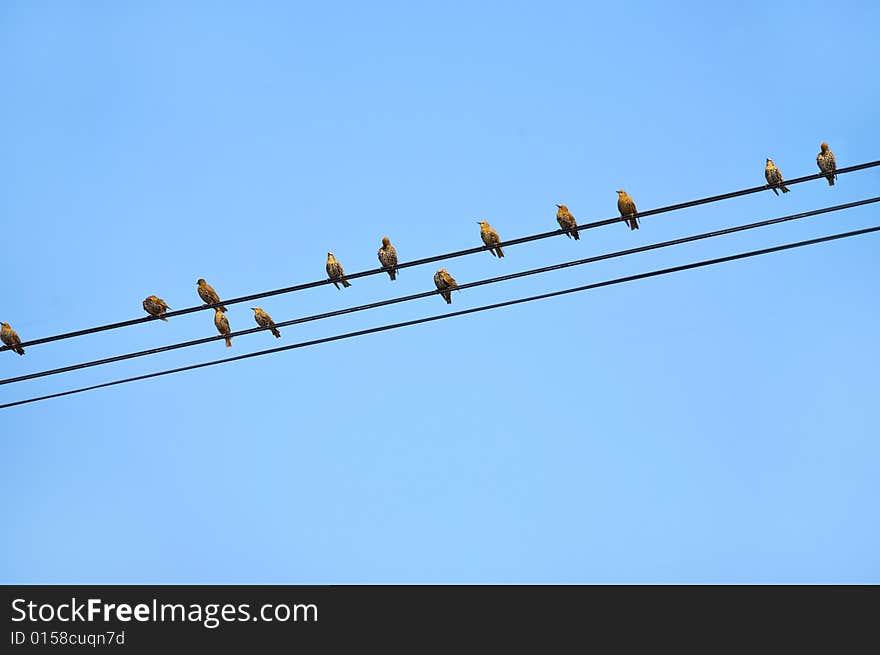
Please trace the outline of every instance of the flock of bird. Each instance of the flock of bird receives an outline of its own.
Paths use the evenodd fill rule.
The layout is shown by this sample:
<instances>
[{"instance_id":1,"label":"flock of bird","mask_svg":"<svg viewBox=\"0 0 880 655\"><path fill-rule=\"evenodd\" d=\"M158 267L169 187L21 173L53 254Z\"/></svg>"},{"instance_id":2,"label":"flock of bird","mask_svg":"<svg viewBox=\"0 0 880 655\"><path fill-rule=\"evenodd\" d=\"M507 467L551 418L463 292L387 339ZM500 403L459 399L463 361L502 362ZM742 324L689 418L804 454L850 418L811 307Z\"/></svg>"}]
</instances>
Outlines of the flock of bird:
<instances>
[{"instance_id":1,"label":"flock of bird","mask_svg":"<svg viewBox=\"0 0 880 655\"><path fill-rule=\"evenodd\" d=\"M205 304L215 308L214 323L218 331L225 339L226 347L231 347L230 327L226 312L216 291L203 279L198 279L197 293ZM377 257L393 282L396 278L398 259L397 252L388 237L384 237ZM623 190L618 190L618 209L626 225L632 230L639 229L636 205L630 196ZM836 160L827 143L823 142L816 160L829 185L833 186L836 178ZM482 241L492 255L499 258L504 257L498 232L487 221L478 221ZM451 293L458 284L445 268L440 268L434 275L434 283L447 305L452 303ZM341 264L332 253L327 253L326 269L328 277L337 289L350 287ZM770 188L776 194L789 192L782 175L771 159L767 157L765 169L765 178ZM557 205L557 222L568 237L579 240L576 220L565 205ZM25 355L19 336L8 323L0 322L0 339L7 347L20 355ZM149 314L167 322L164 314L170 309L163 299L151 294L143 302L143 309ZM254 319L260 328L270 330L277 339L281 336L269 314L259 307L253 307Z\"/></svg>"}]
</instances>

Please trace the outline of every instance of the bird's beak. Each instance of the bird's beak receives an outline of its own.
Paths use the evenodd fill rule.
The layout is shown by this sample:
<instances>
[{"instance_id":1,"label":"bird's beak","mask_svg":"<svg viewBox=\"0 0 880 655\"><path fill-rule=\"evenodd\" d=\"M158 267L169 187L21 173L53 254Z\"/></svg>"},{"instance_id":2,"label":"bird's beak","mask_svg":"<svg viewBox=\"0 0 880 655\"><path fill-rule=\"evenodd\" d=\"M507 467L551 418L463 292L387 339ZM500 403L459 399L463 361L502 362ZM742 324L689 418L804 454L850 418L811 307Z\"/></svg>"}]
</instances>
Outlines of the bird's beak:
<instances>
[{"instance_id":1,"label":"bird's beak","mask_svg":"<svg viewBox=\"0 0 880 655\"><path fill-rule=\"evenodd\" d=\"M554 205L558 207L556 208L561 208L561 205L557 204Z\"/></svg>"}]
</instances>

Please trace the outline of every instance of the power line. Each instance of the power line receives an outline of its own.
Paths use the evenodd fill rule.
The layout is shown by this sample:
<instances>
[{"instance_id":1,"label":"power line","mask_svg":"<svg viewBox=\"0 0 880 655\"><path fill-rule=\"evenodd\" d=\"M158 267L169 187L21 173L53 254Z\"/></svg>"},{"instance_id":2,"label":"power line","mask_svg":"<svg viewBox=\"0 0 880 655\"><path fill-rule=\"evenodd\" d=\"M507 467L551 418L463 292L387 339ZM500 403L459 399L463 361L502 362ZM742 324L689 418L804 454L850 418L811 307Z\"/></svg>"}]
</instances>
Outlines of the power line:
<instances>
[{"instance_id":1,"label":"power line","mask_svg":"<svg viewBox=\"0 0 880 655\"><path fill-rule=\"evenodd\" d=\"M594 256L458 285L457 289L462 290L596 262L735 233L880 202L880 196L742 225ZM223 334L208 337L56 368L0 380L0 386L107 364L204 344L223 339ZM299 318L277 323L275 327L280 328L415 300L439 294L437 289ZM257 327L230 333L231 338L265 331L266 328Z\"/></svg>"},{"instance_id":2,"label":"power line","mask_svg":"<svg viewBox=\"0 0 880 655\"><path fill-rule=\"evenodd\" d=\"M880 225L868 228L835 234L727 256L647 272L603 281L566 289L418 319L375 327L240 355L116 380L47 395L29 398L0 405L2 409L75 394L107 387L173 374L295 349L307 347L421 324L550 298L659 276L782 251L872 233L880 231Z\"/></svg>"},{"instance_id":3,"label":"power line","mask_svg":"<svg viewBox=\"0 0 880 655\"><path fill-rule=\"evenodd\" d=\"M329 278L316 281L224 300L220 303L209 305L204 304L167 312L164 316L169 318L216 307L252 301L261 298L290 293L330 284ZM640 218L678 210L760 192L771 189L770 185L763 185L638 212L635 217ZM64 333L22 342L21 347L29 347L42 344L135 325L159 319L153 315L142 317ZM579 225L573 228L549 231L502 242L499 246L506 247L561 235L577 230L587 230L623 221L621 216ZM485 245L423 258L399 264L398 269L407 268L482 252L488 249ZM837 169L836 174L840 175L880 166L880 159L848 167ZM348 280L360 278L387 272L386 268L376 268L345 275ZM819 173L792 179L784 183L788 186L825 178L825 173ZM0 352L10 349L6 346L0 346Z\"/></svg>"}]
</instances>

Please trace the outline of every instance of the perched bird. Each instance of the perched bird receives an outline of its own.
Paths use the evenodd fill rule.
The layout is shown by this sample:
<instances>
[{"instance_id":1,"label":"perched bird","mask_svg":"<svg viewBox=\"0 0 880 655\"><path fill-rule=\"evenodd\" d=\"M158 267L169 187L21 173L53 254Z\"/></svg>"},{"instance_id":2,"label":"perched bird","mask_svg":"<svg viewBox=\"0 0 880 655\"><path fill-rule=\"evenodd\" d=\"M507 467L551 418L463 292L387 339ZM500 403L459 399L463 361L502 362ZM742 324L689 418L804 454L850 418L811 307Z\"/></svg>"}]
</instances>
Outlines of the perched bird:
<instances>
[{"instance_id":1,"label":"perched bird","mask_svg":"<svg viewBox=\"0 0 880 655\"><path fill-rule=\"evenodd\" d=\"M198 293L201 299L208 305L219 303L220 301L219 297L215 290L209 285L208 285L204 279L197 279L198 289ZM223 305L218 308L221 312L226 312L227 310Z\"/></svg>"},{"instance_id":2,"label":"perched bird","mask_svg":"<svg viewBox=\"0 0 880 655\"><path fill-rule=\"evenodd\" d=\"M783 178L780 170L776 167L771 158L766 158L765 177L768 183L775 194L778 195L777 187L782 190L783 193L788 193L789 189L783 184Z\"/></svg>"},{"instance_id":3,"label":"perched bird","mask_svg":"<svg viewBox=\"0 0 880 655\"><path fill-rule=\"evenodd\" d=\"M230 334L230 328L228 319L220 308L216 308L215 313L214 322L217 329L220 334L226 336L226 347L231 347L231 337L227 336Z\"/></svg>"},{"instance_id":4,"label":"perched bird","mask_svg":"<svg viewBox=\"0 0 880 655\"><path fill-rule=\"evenodd\" d=\"M635 216L638 212L634 202L625 190L617 190L618 196L618 208L621 215L631 230L635 230L639 229L639 225L638 218Z\"/></svg>"},{"instance_id":5,"label":"perched bird","mask_svg":"<svg viewBox=\"0 0 880 655\"><path fill-rule=\"evenodd\" d=\"M25 354L24 349L20 346L21 341L17 333L11 328L10 324L4 322L0 322L0 340L7 346L21 356Z\"/></svg>"},{"instance_id":6,"label":"perched bird","mask_svg":"<svg viewBox=\"0 0 880 655\"><path fill-rule=\"evenodd\" d=\"M835 185L836 173L836 162L835 157L832 151L830 151L828 144L823 141L820 145L821 152L817 155L817 164L820 170L824 173L826 173L826 178L830 186Z\"/></svg>"},{"instance_id":7,"label":"perched bird","mask_svg":"<svg viewBox=\"0 0 880 655\"><path fill-rule=\"evenodd\" d=\"M569 211L566 205L561 205L557 204L558 211L556 217L559 224L562 229L571 229L573 230L565 234L570 238L574 238L575 240L579 240L579 235L577 230L572 228L576 228L576 222L574 216Z\"/></svg>"},{"instance_id":8,"label":"perched bird","mask_svg":"<svg viewBox=\"0 0 880 655\"><path fill-rule=\"evenodd\" d=\"M481 229L481 236L482 240L489 250L493 255L500 258L504 256L502 249L497 244L501 241L496 230L490 226L488 222L484 221L477 221Z\"/></svg>"},{"instance_id":9,"label":"perched bird","mask_svg":"<svg viewBox=\"0 0 880 655\"><path fill-rule=\"evenodd\" d=\"M434 281L437 288L447 304L452 304L451 290L457 288L457 284L455 280L448 272L445 268L441 268L434 274Z\"/></svg>"},{"instance_id":10,"label":"perched bird","mask_svg":"<svg viewBox=\"0 0 880 655\"><path fill-rule=\"evenodd\" d=\"M151 295L143 300L143 308L150 315L158 317L167 323L167 319L163 316L169 308L165 301L155 295Z\"/></svg>"},{"instance_id":11,"label":"perched bird","mask_svg":"<svg viewBox=\"0 0 880 655\"><path fill-rule=\"evenodd\" d=\"M338 281L345 287L351 287L350 283L344 278L344 271L342 266L335 258L333 254L328 252L326 266L326 270L330 279L338 290L339 288Z\"/></svg>"},{"instance_id":12,"label":"perched bird","mask_svg":"<svg viewBox=\"0 0 880 655\"><path fill-rule=\"evenodd\" d=\"M382 246L378 252L378 258L382 266L388 269L388 274L393 282L396 278L398 259L396 249L392 246L388 237L383 237L382 242Z\"/></svg>"},{"instance_id":13,"label":"perched bird","mask_svg":"<svg viewBox=\"0 0 880 655\"><path fill-rule=\"evenodd\" d=\"M259 326L263 328L269 328L272 333L276 338L280 338L280 332L276 329L275 324L271 317L263 310L259 307L251 308L254 312L254 319Z\"/></svg>"}]
</instances>

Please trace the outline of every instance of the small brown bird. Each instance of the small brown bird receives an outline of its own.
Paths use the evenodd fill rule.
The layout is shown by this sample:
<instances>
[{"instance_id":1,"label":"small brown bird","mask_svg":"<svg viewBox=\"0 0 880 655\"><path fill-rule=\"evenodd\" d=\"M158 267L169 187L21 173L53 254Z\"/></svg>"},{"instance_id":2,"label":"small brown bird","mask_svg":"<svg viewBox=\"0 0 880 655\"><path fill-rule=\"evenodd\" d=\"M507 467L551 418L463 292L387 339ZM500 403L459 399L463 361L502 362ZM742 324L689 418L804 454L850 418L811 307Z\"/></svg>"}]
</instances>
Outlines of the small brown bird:
<instances>
[{"instance_id":1,"label":"small brown bird","mask_svg":"<svg viewBox=\"0 0 880 655\"><path fill-rule=\"evenodd\" d=\"M502 249L497 245L501 241L496 230L490 226L488 222L484 221L476 221L480 225L482 242L489 248L489 250L493 255L500 258L504 256Z\"/></svg>"},{"instance_id":2,"label":"small brown bird","mask_svg":"<svg viewBox=\"0 0 880 655\"><path fill-rule=\"evenodd\" d=\"M271 317L263 310L258 307L253 308L255 321L261 328L269 328L272 333L276 338L280 338L280 332L276 329L275 324Z\"/></svg>"},{"instance_id":3,"label":"small brown bird","mask_svg":"<svg viewBox=\"0 0 880 655\"><path fill-rule=\"evenodd\" d=\"M21 346L21 341L17 333L11 328L10 324L4 322L0 322L0 340L13 351L20 355L24 355L25 351Z\"/></svg>"},{"instance_id":4,"label":"small brown bird","mask_svg":"<svg viewBox=\"0 0 880 655\"><path fill-rule=\"evenodd\" d=\"M388 237L383 237L382 242L382 246L378 252L378 258L382 266L387 269L391 280L394 281L396 278L398 259L396 249L392 246Z\"/></svg>"},{"instance_id":5,"label":"small brown bird","mask_svg":"<svg viewBox=\"0 0 880 655\"><path fill-rule=\"evenodd\" d=\"M574 216L569 211L566 205L557 204L558 211L556 217L559 224L562 229L570 229L572 231L565 233L567 237L579 240L579 235L577 230L572 228L576 228L576 222Z\"/></svg>"},{"instance_id":6,"label":"small brown bird","mask_svg":"<svg viewBox=\"0 0 880 655\"><path fill-rule=\"evenodd\" d=\"M634 202L625 190L617 190L618 196L618 209L626 224L633 230L639 229L639 224L637 216L635 216L638 212Z\"/></svg>"},{"instance_id":7,"label":"small brown bird","mask_svg":"<svg viewBox=\"0 0 880 655\"><path fill-rule=\"evenodd\" d=\"M783 184L783 178L780 170L776 167L771 158L766 158L765 177L775 195L779 195L777 188L781 189L783 193L788 193L789 189Z\"/></svg>"},{"instance_id":8,"label":"small brown bird","mask_svg":"<svg viewBox=\"0 0 880 655\"><path fill-rule=\"evenodd\" d=\"M163 316L169 308L165 301L155 295L151 295L143 300L143 308L150 315L158 317L167 323L167 319Z\"/></svg>"},{"instance_id":9,"label":"small brown bird","mask_svg":"<svg viewBox=\"0 0 880 655\"><path fill-rule=\"evenodd\" d=\"M217 329L220 334L226 336L226 347L231 347L231 337L227 336L230 334L230 328L228 319L220 308L215 308L215 313L214 322Z\"/></svg>"},{"instance_id":10,"label":"small brown bird","mask_svg":"<svg viewBox=\"0 0 880 655\"><path fill-rule=\"evenodd\" d=\"M826 173L826 178L830 186L835 185L836 173L836 162L835 157L832 151L830 151L828 144L823 141L820 145L820 152L817 156L817 164L821 172Z\"/></svg>"},{"instance_id":11,"label":"small brown bird","mask_svg":"<svg viewBox=\"0 0 880 655\"><path fill-rule=\"evenodd\" d=\"M198 288L198 294L205 304L212 305L220 302L219 296L213 288L207 284L205 280L201 278L197 280ZM227 310L223 305L218 308L221 312L226 312Z\"/></svg>"},{"instance_id":12,"label":"small brown bird","mask_svg":"<svg viewBox=\"0 0 880 655\"><path fill-rule=\"evenodd\" d=\"M435 285L448 305L452 303L451 290L457 288L457 284L455 280L448 272L445 268L441 268L435 273L434 278Z\"/></svg>"},{"instance_id":13,"label":"small brown bird","mask_svg":"<svg viewBox=\"0 0 880 655\"><path fill-rule=\"evenodd\" d=\"M326 270L330 279L336 288L340 288L337 282L341 282L344 287L351 287L350 283L344 278L344 271L342 266L335 258L333 254L328 252L326 266Z\"/></svg>"}]
</instances>

